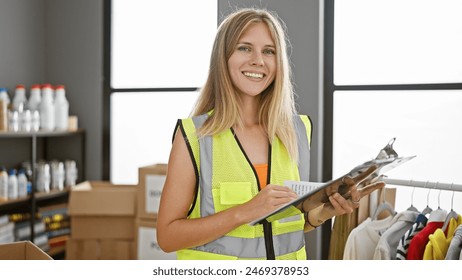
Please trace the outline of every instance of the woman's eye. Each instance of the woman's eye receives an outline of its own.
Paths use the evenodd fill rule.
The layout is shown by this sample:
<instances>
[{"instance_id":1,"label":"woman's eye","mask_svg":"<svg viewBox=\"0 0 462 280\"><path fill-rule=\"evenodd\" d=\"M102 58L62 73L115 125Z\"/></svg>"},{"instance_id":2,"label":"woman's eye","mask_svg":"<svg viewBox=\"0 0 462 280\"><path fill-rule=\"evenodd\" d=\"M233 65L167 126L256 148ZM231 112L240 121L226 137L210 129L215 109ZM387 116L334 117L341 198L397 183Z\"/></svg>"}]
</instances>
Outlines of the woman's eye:
<instances>
[{"instance_id":1,"label":"woman's eye","mask_svg":"<svg viewBox=\"0 0 462 280\"><path fill-rule=\"evenodd\" d=\"M264 54L269 55L275 55L275 50L271 49L265 49L263 52Z\"/></svg>"},{"instance_id":2,"label":"woman's eye","mask_svg":"<svg viewBox=\"0 0 462 280\"><path fill-rule=\"evenodd\" d=\"M238 49L240 51L246 52L250 52L251 50L249 47L245 46L239 46Z\"/></svg>"}]
</instances>

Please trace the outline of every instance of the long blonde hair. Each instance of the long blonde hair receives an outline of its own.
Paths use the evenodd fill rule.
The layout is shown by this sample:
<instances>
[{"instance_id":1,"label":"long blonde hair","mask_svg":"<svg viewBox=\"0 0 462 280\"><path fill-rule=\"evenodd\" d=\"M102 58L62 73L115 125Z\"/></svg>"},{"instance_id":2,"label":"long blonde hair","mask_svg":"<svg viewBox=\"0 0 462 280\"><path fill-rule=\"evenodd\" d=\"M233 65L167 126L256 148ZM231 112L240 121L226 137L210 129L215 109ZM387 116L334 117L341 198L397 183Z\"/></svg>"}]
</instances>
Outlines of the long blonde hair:
<instances>
[{"instance_id":1,"label":"long blonde hair","mask_svg":"<svg viewBox=\"0 0 462 280\"><path fill-rule=\"evenodd\" d=\"M294 160L298 160L297 142L293 119L295 114L294 95L291 77L291 72L287 52L287 40L282 22L278 20L278 17L269 11L261 9L241 9L231 14L220 24L215 39L212 51L208 76L207 80L202 90L192 114L196 116L213 111L209 118L198 132L200 136L217 134L236 125L241 125L242 121L240 113L239 100L228 71L228 60L234 51L240 37L251 24L264 22L268 27L275 44L277 65L275 78L272 84L260 94L260 101L261 105L258 114L258 120L271 144L276 136L280 139Z\"/></svg>"}]
</instances>

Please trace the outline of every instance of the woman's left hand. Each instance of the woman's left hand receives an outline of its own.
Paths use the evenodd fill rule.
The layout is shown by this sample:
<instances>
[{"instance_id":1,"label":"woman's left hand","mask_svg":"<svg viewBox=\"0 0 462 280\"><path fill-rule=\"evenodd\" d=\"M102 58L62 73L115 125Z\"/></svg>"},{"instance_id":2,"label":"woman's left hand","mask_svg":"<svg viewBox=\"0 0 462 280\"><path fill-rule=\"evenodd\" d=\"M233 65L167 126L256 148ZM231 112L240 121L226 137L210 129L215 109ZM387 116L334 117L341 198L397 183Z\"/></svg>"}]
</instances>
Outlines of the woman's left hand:
<instances>
[{"instance_id":1,"label":"woman's left hand","mask_svg":"<svg viewBox=\"0 0 462 280\"><path fill-rule=\"evenodd\" d=\"M341 181L348 186L348 192L343 196L336 192L328 197L330 202L325 203L321 206L310 211L310 222L316 226L333 217L353 212L360 204L360 199L374 191L385 186L385 182L378 181L380 177L372 181L356 180L354 178L344 177ZM365 186L358 189L358 185L365 185Z\"/></svg>"}]
</instances>

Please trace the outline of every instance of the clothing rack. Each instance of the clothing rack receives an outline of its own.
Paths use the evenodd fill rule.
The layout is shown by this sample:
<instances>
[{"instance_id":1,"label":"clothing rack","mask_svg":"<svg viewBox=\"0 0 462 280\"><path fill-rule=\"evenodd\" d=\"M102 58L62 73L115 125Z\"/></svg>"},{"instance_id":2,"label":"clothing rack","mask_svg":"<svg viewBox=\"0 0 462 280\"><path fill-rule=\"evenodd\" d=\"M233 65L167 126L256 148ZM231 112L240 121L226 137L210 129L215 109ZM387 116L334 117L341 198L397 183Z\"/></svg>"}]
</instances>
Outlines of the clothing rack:
<instances>
[{"instance_id":1,"label":"clothing rack","mask_svg":"<svg viewBox=\"0 0 462 280\"><path fill-rule=\"evenodd\" d=\"M443 190L454 191L462 192L462 184L444 183L438 182L420 181L397 179L396 179L385 177L381 180L387 184L403 186L414 187L433 189Z\"/></svg>"}]
</instances>

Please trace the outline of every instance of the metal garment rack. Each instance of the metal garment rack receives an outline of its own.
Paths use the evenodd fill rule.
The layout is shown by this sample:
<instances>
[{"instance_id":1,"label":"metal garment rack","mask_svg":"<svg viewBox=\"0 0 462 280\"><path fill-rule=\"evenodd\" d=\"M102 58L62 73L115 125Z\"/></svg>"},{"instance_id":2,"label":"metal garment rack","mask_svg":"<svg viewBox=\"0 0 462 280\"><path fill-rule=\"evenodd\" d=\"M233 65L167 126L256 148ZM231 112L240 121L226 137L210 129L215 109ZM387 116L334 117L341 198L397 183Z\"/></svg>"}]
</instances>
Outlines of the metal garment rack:
<instances>
[{"instance_id":1,"label":"metal garment rack","mask_svg":"<svg viewBox=\"0 0 462 280\"><path fill-rule=\"evenodd\" d=\"M406 180L385 177L381 180L387 184L394 185L412 187L417 187L421 188L434 189L451 191L455 191L462 192L462 184L446 183L436 182L424 181Z\"/></svg>"}]
</instances>

